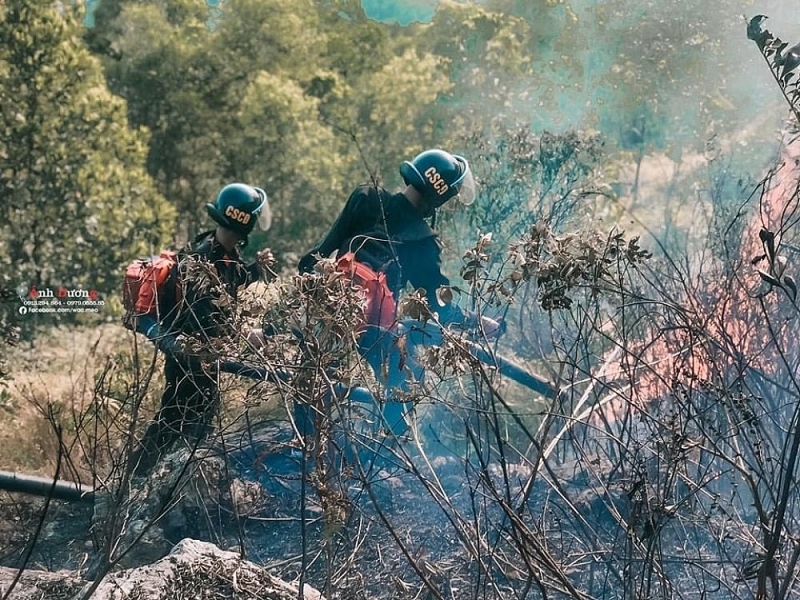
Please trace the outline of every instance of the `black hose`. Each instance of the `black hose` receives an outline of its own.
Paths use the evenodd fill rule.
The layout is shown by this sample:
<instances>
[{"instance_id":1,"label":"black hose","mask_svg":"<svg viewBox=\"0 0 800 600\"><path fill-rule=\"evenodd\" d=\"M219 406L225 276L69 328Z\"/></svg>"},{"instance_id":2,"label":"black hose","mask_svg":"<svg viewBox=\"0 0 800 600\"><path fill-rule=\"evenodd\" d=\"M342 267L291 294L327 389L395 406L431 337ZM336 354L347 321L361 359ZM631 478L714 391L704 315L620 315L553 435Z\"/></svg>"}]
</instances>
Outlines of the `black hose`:
<instances>
[{"instance_id":1,"label":"black hose","mask_svg":"<svg viewBox=\"0 0 800 600\"><path fill-rule=\"evenodd\" d=\"M548 380L527 370L515 362L497 353L491 352L476 342L465 340L471 355L486 365L497 367L500 373L528 388L550 399L555 399L559 398L559 392ZM402 320L400 324L400 330L410 341L414 345L440 345L444 336L440 327L433 323L424 323L414 320Z\"/></svg>"},{"instance_id":2,"label":"black hose","mask_svg":"<svg viewBox=\"0 0 800 600\"><path fill-rule=\"evenodd\" d=\"M0 490L5 490L11 492L22 493L44 497L50 496L55 499L73 502L94 502L95 489L75 482L35 476L0 470Z\"/></svg>"},{"instance_id":3,"label":"black hose","mask_svg":"<svg viewBox=\"0 0 800 600\"><path fill-rule=\"evenodd\" d=\"M220 361L219 366L220 371L256 380L268 381L274 383L286 382L291 378L287 373L262 367L253 366L234 361Z\"/></svg>"},{"instance_id":4,"label":"black hose","mask_svg":"<svg viewBox=\"0 0 800 600\"><path fill-rule=\"evenodd\" d=\"M556 399L560 396L557 388L544 378L527 370L512 360L496 353L490 352L477 343L467 340L467 345L471 354L481 362L490 366L495 366L502 374L549 399ZM440 327L432 323L424 323L414 320L402 320L398 328L409 340L414 345L439 345L442 341L443 333ZM246 365L233 361L223 361L218 364L221 371L257 380L269 381L274 383L287 382L291 378L287 373L260 367ZM355 389L350 391L351 399L363 402L370 394L367 390ZM340 387L339 394L343 391Z\"/></svg>"},{"instance_id":5,"label":"black hose","mask_svg":"<svg viewBox=\"0 0 800 600\"><path fill-rule=\"evenodd\" d=\"M557 389L548 381L542 377L528 371L511 360L496 353L491 353L476 343L468 341L467 344L471 354L481 362L491 366L496 366L500 373L549 399L557 399L559 395Z\"/></svg>"}]
</instances>

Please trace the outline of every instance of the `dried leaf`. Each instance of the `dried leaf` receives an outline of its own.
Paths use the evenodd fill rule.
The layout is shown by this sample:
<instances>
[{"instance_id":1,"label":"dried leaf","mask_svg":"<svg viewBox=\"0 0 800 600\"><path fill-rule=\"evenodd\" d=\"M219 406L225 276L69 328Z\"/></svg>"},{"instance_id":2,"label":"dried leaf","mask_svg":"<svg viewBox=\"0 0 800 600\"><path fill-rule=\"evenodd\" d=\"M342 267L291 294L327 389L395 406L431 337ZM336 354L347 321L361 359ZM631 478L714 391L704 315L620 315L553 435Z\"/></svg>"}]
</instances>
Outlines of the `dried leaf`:
<instances>
[{"instance_id":1,"label":"dried leaf","mask_svg":"<svg viewBox=\"0 0 800 600\"><path fill-rule=\"evenodd\" d=\"M748 21L747 34L748 39L752 40L757 44L760 49L763 49L766 43L772 36L768 31L762 30L761 25L768 17L764 15L757 15Z\"/></svg>"},{"instance_id":2,"label":"dried leaf","mask_svg":"<svg viewBox=\"0 0 800 600\"><path fill-rule=\"evenodd\" d=\"M792 301L795 302L797 297L797 288L796 284L794 280L791 276L785 276L783 279L787 293Z\"/></svg>"},{"instance_id":3,"label":"dried leaf","mask_svg":"<svg viewBox=\"0 0 800 600\"><path fill-rule=\"evenodd\" d=\"M762 228L759 233L759 237L761 241L765 248L768 257L771 263L774 261L775 256L774 233L764 228Z\"/></svg>"},{"instance_id":4,"label":"dried leaf","mask_svg":"<svg viewBox=\"0 0 800 600\"><path fill-rule=\"evenodd\" d=\"M441 305L444 305L452 303L454 298L453 293L450 287L446 286L442 286L438 288L436 293L437 299Z\"/></svg>"},{"instance_id":5,"label":"dried leaf","mask_svg":"<svg viewBox=\"0 0 800 600\"><path fill-rule=\"evenodd\" d=\"M762 280L774 286L782 287L780 281L775 278L770 274L760 269L759 268L758 273Z\"/></svg>"}]
</instances>

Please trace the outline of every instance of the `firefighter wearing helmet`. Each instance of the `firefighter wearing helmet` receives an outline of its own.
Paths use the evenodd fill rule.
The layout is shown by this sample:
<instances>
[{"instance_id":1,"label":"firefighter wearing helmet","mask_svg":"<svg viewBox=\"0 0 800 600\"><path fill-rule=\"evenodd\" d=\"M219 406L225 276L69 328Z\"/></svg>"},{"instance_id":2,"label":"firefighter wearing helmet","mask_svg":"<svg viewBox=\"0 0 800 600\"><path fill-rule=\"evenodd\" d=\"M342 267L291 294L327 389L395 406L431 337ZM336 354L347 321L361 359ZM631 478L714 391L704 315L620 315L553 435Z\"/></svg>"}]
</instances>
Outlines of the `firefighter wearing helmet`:
<instances>
[{"instance_id":1,"label":"firefighter wearing helmet","mask_svg":"<svg viewBox=\"0 0 800 600\"><path fill-rule=\"evenodd\" d=\"M222 187L212 203L206 204L207 213L216 224L215 228L200 234L177 255L177 262L163 291L168 301L159 303L160 314L145 314L137 317L136 330L147 335L165 355L165 385L158 414L148 427L133 458L135 474L146 475L158 459L180 440L193 444L209 435L220 402L215 373L209 372L197 357L184 352L178 341L178 335L191 337L205 347L211 339L232 333L230 307L235 305L238 289L260 279L273 277L274 257L268 248L257 253L255 262L246 265L239 253L255 228L267 232L271 223L271 213L267 195L263 189L240 183L233 183Z\"/></svg>"},{"instance_id":2,"label":"firefighter wearing helmet","mask_svg":"<svg viewBox=\"0 0 800 600\"><path fill-rule=\"evenodd\" d=\"M476 194L474 180L466 158L437 149L432 149L421 153L411 161L404 161L400 166L400 173L405 183L413 187L421 196L419 203L420 212L426 215L432 214L434 210L455 197L464 205L472 204Z\"/></svg>"},{"instance_id":3,"label":"firefighter wearing helmet","mask_svg":"<svg viewBox=\"0 0 800 600\"><path fill-rule=\"evenodd\" d=\"M266 192L260 188L240 183L234 183L225 186L218 194L214 202L206 205L207 214L220 226L235 233L244 243L257 224L260 230L267 231L271 225L271 213Z\"/></svg>"},{"instance_id":4,"label":"firefighter wearing helmet","mask_svg":"<svg viewBox=\"0 0 800 600\"><path fill-rule=\"evenodd\" d=\"M408 384L393 355L398 352L391 331L396 320L396 304L402 292L409 286L426 291L429 306L442 324L459 324L481 328L486 335L497 336L502 326L494 320L464 311L452 301L452 294L448 293L450 281L441 268L441 247L436 233L426 219L435 216L435 211L447 202L456 199L464 204L473 203L476 193L475 183L467 159L441 149L429 149L398 167L405 186L397 194L372 184L362 184L352 192L330 230L299 262L299 272L311 272L319 259L336 255L339 270L363 278L367 268L380 285L360 286L378 290L373 298L366 298L365 323L359 342L361 352L370 363L376 374L387 373L387 379L382 382L386 391L382 412L386 426L396 434L405 430L404 415L410 407L390 399L392 388L403 388Z\"/></svg>"}]
</instances>

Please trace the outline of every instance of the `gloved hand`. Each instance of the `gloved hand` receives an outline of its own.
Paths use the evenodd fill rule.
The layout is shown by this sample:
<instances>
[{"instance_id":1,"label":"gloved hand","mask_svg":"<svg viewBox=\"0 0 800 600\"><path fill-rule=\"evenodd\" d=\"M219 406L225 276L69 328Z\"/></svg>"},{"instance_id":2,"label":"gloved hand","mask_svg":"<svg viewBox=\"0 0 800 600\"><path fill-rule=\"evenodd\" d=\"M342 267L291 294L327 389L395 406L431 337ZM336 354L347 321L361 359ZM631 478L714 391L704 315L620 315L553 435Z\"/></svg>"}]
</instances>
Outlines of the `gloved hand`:
<instances>
[{"instance_id":1,"label":"gloved hand","mask_svg":"<svg viewBox=\"0 0 800 600\"><path fill-rule=\"evenodd\" d=\"M177 337L173 335L163 335L155 341L157 348L163 352L167 356L174 360L186 368L193 370L200 370L202 367L202 362L198 356L183 352L177 341Z\"/></svg>"},{"instance_id":2,"label":"gloved hand","mask_svg":"<svg viewBox=\"0 0 800 600\"><path fill-rule=\"evenodd\" d=\"M302 274L307 273L313 273L315 264L316 264L317 260L313 254L309 253L301 258L298 264L298 272Z\"/></svg>"},{"instance_id":3,"label":"gloved hand","mask_svg":"<svg viewBox=\"0 0 800 600\"><path fill-rule=\"evenodd\" d=\"M489 339L497 339L506 331L506 323L502 318L494 319L481 314L479 328L481 333Z\"/></svg>"},{"instance_id":4,"label":"gloved hand","mask_svg":"<svg viewBox=\"0 0 800 600\"><path fill-rule=\"evenodd\" d=\"M157 348L169 357L177 359L176 355L180 354L177 343L176 337L173 335L162 335L154 340Z\"/></svg>"},{"instance_id":5,"label":"gloved hand","mask_svg":"<svg viewBox=\"0 0 800 600\"><path fill-rule=\"evenodd\" d=\"M256 255L256 261L260 271L265 278L269 279L273 279L277 277L277 275L273 269L276 263L276 260L273 253L268 247L259 251Z\"/></svg>"},{"instance_id":6,"label":"gloved hand","mask_svg":"<svg viewBox=\"0 0 800 600\"><path fill-rule=\"evenodd\" d=\"M181 348L177 341L177 335L166 333L156 319L149 315L143 315L137 318L136 325L136 330L146 335L155 345L155 346L167 356L189 369L198 370L202 368L202 364L200 358L194 355L185 354Z\"/></svg>"}]
</instances>

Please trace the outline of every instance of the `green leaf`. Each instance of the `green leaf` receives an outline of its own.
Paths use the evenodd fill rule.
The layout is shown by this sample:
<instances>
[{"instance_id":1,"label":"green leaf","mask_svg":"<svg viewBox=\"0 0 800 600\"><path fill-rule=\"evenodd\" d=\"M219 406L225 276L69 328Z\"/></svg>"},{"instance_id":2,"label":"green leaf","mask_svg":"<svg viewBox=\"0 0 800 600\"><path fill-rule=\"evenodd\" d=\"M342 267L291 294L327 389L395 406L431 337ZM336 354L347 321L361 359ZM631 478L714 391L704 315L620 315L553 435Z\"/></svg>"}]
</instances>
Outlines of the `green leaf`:
<instances>
[{"instance_id":1,"label":"green leaf","mask_svg":"<svg viewBox=\"0 0 800 600\"><path fill-rule=\"evenodd\" d=\"M770 264L774 263L775 256L774 233L764 228L762 228L759 233L759 237L766 250L767 254Z\"/></svg>"},{"instance_id":2,"label":"green leaf","mask_svg":"<svg viewBox=\"0 0 800 600\"><path fill-rule=\"evenodd\" d=\"M0 114L26 116L6 120L3 138L4 169L0 174L0 189L4 189L4 202L0 204L0 246L9 238L31 240L27 245L5 244L14 271L0 267L0 281L7 277L24 284L94 289L102 294L118 290L121 266L138 256L160 249L171 236L176 215L145 171L147 156L147 133L129 126L124 100L109 91L100 63L88 52L79 35L83 28L72 12L59 10L53 3L6 0L0 15ZM13 232L6 224L14 222Z\"/></svg>"},{"instance_id":3,"label":"green leaf","mask_svg":"<svg viewBox=\"0 0 800 600\"><path fill-rule=\"evenodd\" d=\"M763 50L767 42L772 39L772 35L768 31L760 29L762 22L769 18L764 15L757 15L748 22L747 31L747 35L748 39L752 40L757 44L759 48Z\"/></svg>"}]
</instances>

